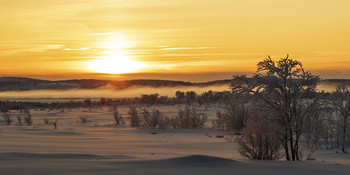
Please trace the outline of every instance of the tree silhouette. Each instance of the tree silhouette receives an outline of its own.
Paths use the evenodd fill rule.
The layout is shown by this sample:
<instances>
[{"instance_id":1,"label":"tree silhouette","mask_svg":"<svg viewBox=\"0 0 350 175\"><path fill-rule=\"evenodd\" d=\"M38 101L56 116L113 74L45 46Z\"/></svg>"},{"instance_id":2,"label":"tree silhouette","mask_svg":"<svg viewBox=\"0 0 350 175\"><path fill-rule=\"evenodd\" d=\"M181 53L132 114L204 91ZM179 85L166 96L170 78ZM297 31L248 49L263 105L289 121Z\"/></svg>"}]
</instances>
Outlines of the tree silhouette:
<instances>
[{"instance_id":1,"label":"tree silhouette","mask_svg":"<svg viewBox=\"0 0 350 175\"><path fill-rule=\"evenodd\" d=\"M333 94L333 98L331 101L331 103L334 109L336 115L334 120L333 120L335 124L339 127L341 131L342 151L342 152L346 152L345 149L345 144L347 136L347 134L350 123L349 118L350 120L350 92L348 88L346 86L342 85L343 86L338 86L336 90Z\"/></svg>"},{"instance_id":2,"label":"tree silhouette","mask_svg":"<svg viewBox=\"0 0 350 175\"><path fill-rule=\"evenodd\" d=\"M277 61L272 60L270 56L257 64L258 69L252 78L247 78L245 75L241 76L234 76L234 78L231 85L233 92L242 94L242 93L256 96L266 107L270 112L275 114L270 116L271 121L274 121L283 128L275 131L279 134L281 135L282 145L285 151L286 160L301 160L299 148L299 141L305 121L318 109L318 100L314 98L317 84L319 81L319 77L311 74L310 72L304 71L301 62L291 59L288 56Z\"/></svg>"}]
</instances>

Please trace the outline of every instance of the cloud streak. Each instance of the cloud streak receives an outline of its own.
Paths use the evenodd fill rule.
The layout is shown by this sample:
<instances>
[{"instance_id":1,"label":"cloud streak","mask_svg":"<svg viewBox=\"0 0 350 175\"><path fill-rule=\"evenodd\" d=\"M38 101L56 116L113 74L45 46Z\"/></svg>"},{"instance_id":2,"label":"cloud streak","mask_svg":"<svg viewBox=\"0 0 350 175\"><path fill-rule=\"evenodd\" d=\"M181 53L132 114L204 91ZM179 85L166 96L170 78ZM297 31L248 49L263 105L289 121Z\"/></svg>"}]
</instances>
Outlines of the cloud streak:
<instances>
[{"instance_id":1,"label":"cloud streak","mask_svg":"<svg viewBox=\"0 0 350 175\"><path fill-rule=\"evenodd\" d=\"M214 47L166 47L161 49L162 50L199 50L206 49L204 50L216 48Z\"/></svg>"}]
</instances>

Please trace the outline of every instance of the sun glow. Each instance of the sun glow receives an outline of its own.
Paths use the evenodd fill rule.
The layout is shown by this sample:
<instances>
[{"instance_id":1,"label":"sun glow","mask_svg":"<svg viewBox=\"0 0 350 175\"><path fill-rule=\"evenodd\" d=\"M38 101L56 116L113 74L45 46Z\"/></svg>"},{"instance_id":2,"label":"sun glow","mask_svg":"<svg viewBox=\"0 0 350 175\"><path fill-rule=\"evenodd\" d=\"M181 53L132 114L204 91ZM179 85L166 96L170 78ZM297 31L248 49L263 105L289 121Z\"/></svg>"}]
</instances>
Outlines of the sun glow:
<instances>
[{"instance_id":1,"label":"sun glow","mask_svg":"<svg viewBox=\"0 0 350 175\"><path fill-rule=\"evenodd\" d=\"M127 50L127 48L132 46L131 42L120 36L114 36L108 38L99 44L99 48L104 50L106 50L100 53L102 55L100 59L93 60L87 63L87 68L92 71L101 73L116 74L129 73L136 72L145 67L145 64L139 61L135 61L130 55Z\"/></svg>"},{"instance_id":2,"label":"sun glow","mask_svg":"<svg viewBox=\"0 0 350 175\"><path fill-rule=\"evenodd\" d=\"M136 72L143 68L144 64L143 63L138 61L134 61L133 59L128 56L123 55L120 51L112 51L114 52L108 51L109 55L105 56L104 57L103 59L99 59L88 62L87 65L88 69L92 70L92 71L101 73L118 74Z\"/></svg>"}]
</instances>

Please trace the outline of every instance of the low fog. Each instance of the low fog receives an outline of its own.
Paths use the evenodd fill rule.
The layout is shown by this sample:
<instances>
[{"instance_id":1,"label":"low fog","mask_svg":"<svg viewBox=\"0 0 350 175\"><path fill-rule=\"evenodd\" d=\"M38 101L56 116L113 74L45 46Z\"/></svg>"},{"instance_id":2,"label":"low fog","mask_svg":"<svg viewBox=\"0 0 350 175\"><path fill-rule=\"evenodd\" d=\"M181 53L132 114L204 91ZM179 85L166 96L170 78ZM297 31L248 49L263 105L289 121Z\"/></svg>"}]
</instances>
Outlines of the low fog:
<instances>
[{"instance_id":1,"label":"low fog","mask_svg":"<svg viewBox=\"0 0 350 175\"><path fill-rule=\"evenodd\" d=\"M171 97L175 96L175 92L179 90L184 92L189 91L194 91L198 94L211 90L214 91L226 91L230 90L229 86L227 83L226 85L210 86L204 87L188 86L166 87L160 87L158 88L146 86L129 87L128 89L117 90L109 86L104 87L95 89L82 89L60 90L41 90L19 91L12 91L0 92L0 98L4 99L25 98L102 98L100 97L109 98L121 98L138 97L142 94L152 94L157 93L162 96L166 96Z\"/></svg>"},{"instance_id":2,"label":"low fog","mask_svg":"<svg viewBox=\"0 0 350 175\"><path fill-rule=\"evenodd\" d=\"M130 87L126 89L116 89L110 86L107 86L95 89L81 89L59 90L41 90L19 91L8 91L0 92L0 98L5 99L31 98L41 99L44 98L102 98L100 97L109 98L125 98L138 97L142 94L152 94L157 93L161 96L175 97L175 92L179 90L184 92L189 91L193 91L199 94L210 90L215 91L230 91L229 84L224 84L222 85L208 86L204 87L188 86L164 87L158 87L140 86ZM332 92L337 88L338 84L336 83L322 83L318 85L318 91Z\"/></svg>"}]
</instances>

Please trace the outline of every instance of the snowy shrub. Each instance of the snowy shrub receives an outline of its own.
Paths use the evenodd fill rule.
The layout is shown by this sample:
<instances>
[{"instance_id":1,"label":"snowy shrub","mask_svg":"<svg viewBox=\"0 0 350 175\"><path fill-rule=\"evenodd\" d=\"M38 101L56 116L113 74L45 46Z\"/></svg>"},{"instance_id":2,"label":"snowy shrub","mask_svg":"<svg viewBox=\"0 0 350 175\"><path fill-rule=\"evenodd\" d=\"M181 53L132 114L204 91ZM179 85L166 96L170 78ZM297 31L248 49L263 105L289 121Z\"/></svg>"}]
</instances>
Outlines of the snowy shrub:
<instances>
[{"instance_id":1,"label":"snowy shrub","mask_svg":"<svg viewBox=\"0 0 350 175\"><path fill-rule=\"evenodd\" d=\"M58 124L58 120L57 120L53 122L52 121L52 125L53 125L55 130L57 130Z\"/></svg>"},{"instance_id":2,"label":"snowy shrub","mask_svg":"<svg viewBox=\"0 0 350 175\"><path fill-rule=\"evenodd\" d=\"M138 112L136 108L136 106L132 105L130 105L129 108L130 121L130 125L133 127L137 127L140 126L141 122Z\"/></svg>"},{"instance_id":3,"label":"snowy shrub","mask_svg":"<svg viewBox=\"0 0 350 175\"><path fill-rule=\"evenodd\" d=\"M7 125L11 125L12 121L11 116L9 114L5 113L3 113L3 117L5 122L6 122Z\"/></svg>"},{"instance_id":4,"label":"snowy shrub","mask_svg":"<svg viewBox=\"0 0 350 175\"><path fill-rule=\"evenodd\" d=\"M281 146L281 142L276 132L272 130L272 126L267 122L260 119L248 119L245 123L245 127L243 130L243 135L239 137L234 140L238 145L238 150L241 155L249 159L268 160L275 160L279 159L283 156L280 152Z\"/></svg>"},{"instance_id":5,"label":"snowy shrub","mask_svg":"<svg viewBox=\"0 0 350 175\"><path fill-rule=\"evenodd\" d=\"M120 112L118 110L115 106L114 110L114 114L113 117L115 121L115 124L118 125L124 124L124 121L122 115L118 113Z\"/></svg>"},{"instance_id":6,"label":"snowy shrub","mask_svg":"<svg viewBox=\"0 0 350 175\"><path fill-rule=\"evenodd\" d=\"M180 128L203 128L207 119L207 117L202 115L199 115L194 107L187 106L183 109L180 109L178 113L178 116L175 118L176 122L173 122L178 124Z\"/></svg>"},{"instance_id":7,"label":"snowy shrub","mask_svg":"<svg viewBox=\"0 0 350 175\"><path fill-rule=\"evenodd\" d=\"M22 118L19 116L17 116L17 126L22 126L23 125L22 122Z\"/></svg>"},{"instance_id":8,"label":"snowy shrub","mask_svg":"<svg viewBox=\"0 0 350 175\"><path fill-rule=\"evenodd\" d=\"M88 119L87 121L87 117L83 117L79 116L79 120L80 119L82 123L87 123Z\"/></svg>"},{"instance_id":9,"label":"snowy shrub","mask_svg":"<svg viewBox=\"0 0 350 175\"><path fill-rule=\"evenodd\" d=\"M26 117L24 117L23 121L24 119L24 123L28 126L31 126L33 122L32 117L30 113L29 114L28 112Z\"/></svg>"},{"instance_id":10,"label":"snowy shrub","mask_svg":"<svg viewBox=\"0 0 350 175\"><path fill-rule=\"evenodd\" d=\"M46 118L44 118L44 122L45 124L49 124L51 122Z\"/></svg>"},{"instance_id":11,"label":"snowy shrub","mask_svg":"<svg viewBox=\"0 0 350 175\"><path fill-rule=\"evenodd\" d=\"M243 104L245 103L239 103L231 100L225 104L224 108L224 112L218 111L217 111L215 120L213 120L213 127L219 130L224 130L231 131L238 130L242 130L244 125L244 121L248 116L248 108Z\"/></svg>"},{"instance_id":12,"label":"snowy shrub","mask_svg":"<svg viewBox=\"0 0 350 175\"><path fill-rule=\"evenodd\" d=\"M141 114L143 118L143 127L148 128L157 128L160 118L161 120L162 114L159 110L153 109L152 112L150 112L145 108L144 108ZM161 121L164 122L165 122L165 120Z\"/></svg>"},{"instance_id":13,"label":"snowy shrub","mask_svg":"<svg viewBox=\"0 0 350 175\"><path fill-rule=\"evenodd\" d=\"M158 120L158 128L161 129L168 129L172 127L171 123L171 119L169 117L162 115L161 115Z\"/></svg>"}]
</instances>

